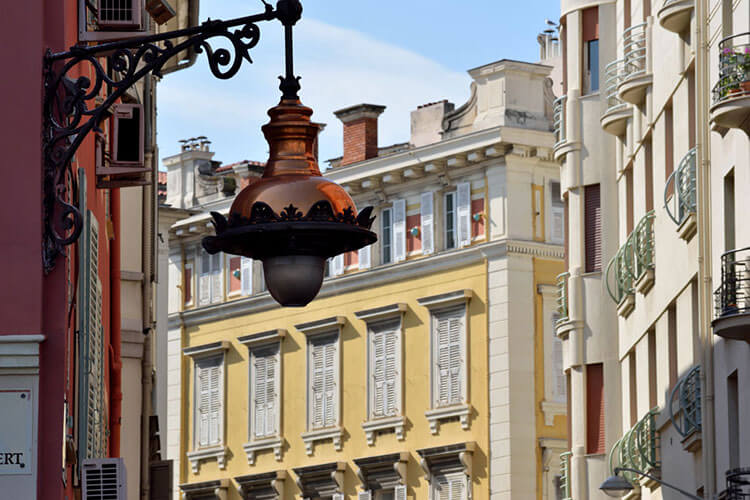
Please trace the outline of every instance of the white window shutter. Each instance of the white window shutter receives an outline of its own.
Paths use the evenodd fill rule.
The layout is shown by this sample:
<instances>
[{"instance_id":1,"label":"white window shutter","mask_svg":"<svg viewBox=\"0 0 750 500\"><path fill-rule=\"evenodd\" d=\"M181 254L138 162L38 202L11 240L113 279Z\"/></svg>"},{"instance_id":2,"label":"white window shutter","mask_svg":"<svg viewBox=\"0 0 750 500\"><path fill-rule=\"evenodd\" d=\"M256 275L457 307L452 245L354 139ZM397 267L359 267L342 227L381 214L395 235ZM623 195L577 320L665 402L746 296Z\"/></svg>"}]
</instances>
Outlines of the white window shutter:
<instances>
[{"instance_id":1,"label":"white window shutter","mask_svg":"<svg viewBox=\"0 0 750 500\"><path fill-rule=\"evenodd\" d=\"M406 256L406 201L403 199L393 200L393 249L394 261L397 262L405 260Z\"/></svg>"},{"instance_id":2,"label":"white window shutter","mask_svg":"<svg viewBox=\"0 0 750 500\"><path fill-rule=\"evenodd\" d=\"M214 303L220 302L223 298L222 287L222 253L218 253L210 256L211 260L211 302Z\"/></svg>"},{"instance_id":3,"label":"white window shutter","mask_svg":"<svg viewBox=\"0 0 750 500\"><path fill-rule=\"evenodd\" d=\"M437 365L435 369L436 379L436 406L444 406L458 404L463 402L462 386L464 385L463 348L464 335L463 320L463 308L438 315L434 319L436 327L435 336Z\"/></svg>"},{"instance_id":4,"label":"white window shutter","mask_svg":"<svg viewBox=\"0 0 750 500\"><path fill-rule=\"evenodd\" d=\"M372 333L372 351L373 355L372 368L372 388L373 394L372 403L373 417L381 417L384 415L385 401L385 332Z\"/></svg>"},{"instance_id":5,"label":"white window shutter","mask_svg":"<svg viewBox=\"0 0 750 500\"><path fill-rule=\"evenodd\" d=\"M404 485L399 485L394 488L394 500L406 500L407 498L407 487Z\"/></svg>"},{"instance_id":6,"label":"white window shutter","mask_svg":"<svg viewBox=\"0 0 750 500\"><path fill-rule=\"evenodd\" d=\"M370 491L369 490L367 491L363 491L358 493L358 500L370 500L372 499L372 495Z\"/></svg>"},{"instance_id":7,"label":"white window shutter","mask_svg":"<svg viewBox=\"0 0 750 500\"><path fill-rule=\"evenodd\" d=\"M437 400L437 406L445 406L449 404L450 396L450 355L449 322L447 319L436 319L437 327L436 335L437 347L437 367L436 371L438 388L436 392Z\"/></svg>"},{"instance_id":8,"label":"white window shutter","mask_svg":"<svg viewBox=\"0 0 750 500\"><path fill-rule=\"evenodd\" d=\"M385 370L384 379L384 412L386 416L393 416L399 413L398 403L397 384L398 379L397 364L398 359L397 346L398 333L394 329L384 333L384 349L385 361L384 366Z\"/></svg>"},{"instance_id":9,"label":"white window shutter","mask_svg":"<svg viewBox=\"0 0 750 500\"><path fill-rule=\"evenodd\" d=\"M204 305L210 303L211 297L211 256L205 251L201 253L201 258L199 284L199 305Z\"/></svg>"},{"instance_id":10,"label":"white window shutter","mask_svg":"<svg viewBox=\"0 0 750 500\"><path fill-rule=\"evenodd\" d=\"M253 265L253 261L251 258L243 257L241 259L241 292L243 296L247 296L252 294Z\"/></svg>"},{"instance_id":11,"label":"white window shutter","mask_svg":"<svg viewBox=\"0 0 750 500\"><path fill-rule=\"evenodd\" d=\"M337 276L343 274L344 270L344 254L339 254L332 258L332 273L331 271L332 276Z\"/></svg>"},{"instance_id":12,"label":"white window shutter","mask_svg":"<svg viewBox=\"0 0 750 500\"><path fill-rule=\"evenodd\" d=\"M324 405L325 409L324 416L324 425L328 427L336 425L337 421L337 402L336 393L337 389L336 372L336 345L335 338L325 344L325 351L324 367L325 371L324 380L325 391L324 398Z\"/></svg>"},{"instance_id":13,"label":"white window shutter","mask_svg":"<svg viewBox=\"0 0 750 500\"><path fill-rule=\"evenodd\" d=\"M261 437L265 436L266 426L266 419L267 395L266 391L267 383L267 374L266 363L267 357L257 353L253 355L254 361L254 396L253 407L254 415L254 433L255 437Z\"/></svg>"},{"instance_id":14,"label":"white window shutter","mask_svg":"<svg viewBox=\"0 0 750 500\"><path fill-rule=\"evenodd\" d=\"M207 446L209 437L209 423L210 401L209 374L209 370L197 364L196 365L196 375L198 402L197 403L197 419L198 446Z\"/></svg>"},{"instance_id":15,"label":"white window shutter","mask_svg":"<svg viewBox=\"0 0 750 500\"><path fill-rule=\"evenodd\" d=\"M434 245L433 204L434 197L432 192L426 192L421 194L421 239L422 251L425 256L434 252Z\"/></svg>"},{"instance_id":16,"label":"white window shutter","mask_svg":"<svg viewBox=\"0 0 750 500\"><path fill-rule=\"evenodd\" d=\"M371 244L362 248L358 252L358 263L359 269L367 269L371 267Z\"/></svg>"},{"instance_id":17,"label":"white window shutter","mask_svg":"<svg viewBox=\"0 0 750 500\"><path fill-rule=\"evenodd\" d=\"M555 391L558 400L565 400L566 398L567 387L566 378L563 368L563 349L562 340L553 333L554 337L552 340L553 348L553 357L552 361L555 380Z\"/></svg>"},{"instance_id":18,"label":"white window shutter","mask_svg":"<svg viewBox=\"0 0 750 500\"><path fill-rule=\"evenodd\" d=\"M223 401L221 395L221 384L222 368L220 360L210 367L209 372L209 398L210 402L209 413L209 444L217 444L221 442L222 412Z\"/></svg>"},{"instance_id":19,"label":"white window shutter","mask_svg":"<svg viewBox=\"0 0 750 500\"><path fill-rule=\"evenodd\" d=\"M311 368L312 374L311 379L312 383L311 392L311 402L310 419L311 428L322 428L324 425L324 344L320 343L315 343L310 346L312 350L312 364Z\"/></svg>"},{"instance_id":20,"label":"white window shutter","mask_svg":"<svg viewBox=\"0 0 750 500\"><path fill-rule=\"evenodd\" d=\"M461 331L461 317L453 317L450 321L449 329L450 345L450 404L456 404L461 403L461 379L462 355L461 342L462 338Z\"/></svg>"},{"instance_id":21,"label":"white window shutter","mask_svg":"<svg viewBox=\"0 0 750 500\"><path fill-rule=\"evenodd\" d=\"M470 183L461 183L457 185L456 205L457 203L457 222L458 242L461 247L470 245L471 241L471 196Z\"/></svg>"},{"instance_id":22,"label":"white window shutter","mask_svg":"<svg viewBox=\"0 0 750 500\"><path fill-rule=\"evenodd\" d=\"M271 352L266 357L266 387L265 391L266 397L266 411L265 434L267 436L276 434L276 409L277 399L276 380L277 363L278 359L275 353Z\"/></svg>"},{"instance_id":23,"label":"white window shutter","mask_svg":"<svg viewBox=\"0 0 750 500\"><path fill-rule=\"evenodd\" d=\"M332 496L332 500L345 500L345 498L344 494L340 493L334 493Z\"/></svg>"},{"instance_id":24,"label":"white window shutter","mask_svg":"<svg viewBox=\"0 0 750 500\"><path fill-rule=\"evenodd\" d=\"M551 209L551 231L550 238L552 242L561 244L564 243L564 207L553 205Z\"/></svg>"}]
</instances>

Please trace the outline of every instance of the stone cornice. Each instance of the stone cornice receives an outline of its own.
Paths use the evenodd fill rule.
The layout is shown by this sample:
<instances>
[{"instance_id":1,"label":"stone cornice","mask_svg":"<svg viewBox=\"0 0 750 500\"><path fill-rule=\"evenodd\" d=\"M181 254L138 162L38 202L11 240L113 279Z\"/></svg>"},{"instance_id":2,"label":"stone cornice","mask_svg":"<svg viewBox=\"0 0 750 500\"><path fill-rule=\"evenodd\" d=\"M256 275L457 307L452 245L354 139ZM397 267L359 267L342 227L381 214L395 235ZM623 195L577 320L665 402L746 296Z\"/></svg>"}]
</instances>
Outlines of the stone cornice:
<instances>
[{"instance_id":1,"label":"stone cornice","mask_svg":"<svg viewBox=\"0 0 750 500\"><path fill-rule=\"evenodd\" d=\"M368 322L377 321L383 319L395 317L407 310L407 305L404 303L396 303L384 306L361 311L357 311L354 313L357 318Z\"/></svg>"}]
</instances>

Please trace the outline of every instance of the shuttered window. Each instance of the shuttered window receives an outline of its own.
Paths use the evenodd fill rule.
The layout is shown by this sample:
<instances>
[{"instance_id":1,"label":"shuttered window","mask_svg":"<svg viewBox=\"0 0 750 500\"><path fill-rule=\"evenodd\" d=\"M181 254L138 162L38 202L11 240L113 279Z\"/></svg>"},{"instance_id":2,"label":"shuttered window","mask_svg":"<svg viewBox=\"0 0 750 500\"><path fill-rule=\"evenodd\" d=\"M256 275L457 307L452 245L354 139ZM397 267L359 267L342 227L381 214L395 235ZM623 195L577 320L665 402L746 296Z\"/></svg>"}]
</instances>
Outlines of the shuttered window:
<instances>
[{"instance_id":1,"label":"shuttered window","mask_svg":"<svg viewBox=\"0 0 750 500\"><path fill-rule=\"evenodd\" d=\"M309 393L309 429L311 430L335 426L338 422L338 333L331 335L318 336L310 340L309 347L309 378L310 382Z\"/></svg>"},{"instance_id":2,"label":"shuttered window","mask_svg":"<svg viewBox=\"0 0 750 500\"><path fill-rule=\"evenodd\" d=\"M223 286L222 257L221 253L211 255L200 249L200 266L199 289L199 305L206 305L212 303L217 303L223 301Z\"/></svg>"},{"instance_id":3,"label":"shuttered window","mask_svg":"<svg viewBox=\"0 0 750 500\"><path fill-rule=\"evenodd\" d=\"M393 261L393 237L392 214L392 210L388 208L381 211L381 261L383 265Z\"/></svg>"},{"instance_id":4,"label":"shuttered window","mask_svg":"<svg viewBox=\"0 0 750 500\"><path fill-rule=\"evenodd\" d=\"M456 192L445 193L444 204L445 209L444 212L444 228L445 248L448 249L456 248L457 244L457 239L456 226L457 222L456 209Z\"/></svg>"},{"instance_id":5,"label":"shuttered window","mask_svg":"<svg viewBox=\"0 0 750 500\"><path fill-rule=\"evenodd\" d=\"M370 382L369 386L370 394L370 418L374 419L397 415L401 414L400 401L400 318L368 325L370 341Z\"/></svg>"},{"instance_id":6,"label":"shuttered window","mask_svg":"<svg viewBox=\"0 0 750 500\"><path fill-rule=\"evenodd\" d=\"M605 429L603 367L601 363L586 365L586 454L598 454L605 453Z\"/></svg>"},{"instance_id":7,"label":"shuttered window","mask_svg":"<svg viewBox=\"0 0 750 500\"><path fill-rule=\"evenodd\" d=\"M462 473L457 472L449 474L436 474L433 478L433 493L432 498L435 500L465 500L468 498L466 489L467 485L467 481L466 476Z\"/></svg>"},{"instance_id":8,"label":"shuttered window","mask_svg":"<svg viewBox=\"0 0 750 500\"><path fill-rule=\"evenodd\" d=\"M456 196L456 217L458 237L458 242L460 247L471 245L471 194L470 183L462 183L457 185Z\"/></svg>"},{"instance_id":9,"label":"shuttered window","mask_svg":"<svg viewBox=\"0 0 750 500\"><path fill-rule=\"evenodd\" d=\"M358 500L372 500L372 495L370 491L364 491L358 493Z\"/></svg>"},{"instance_id":10,"label":"shuttered window","mask_svg":"<svg viewBox=\"0 0 750 500\"><path fill-rule=\"evenodd\" d=\"M243 257L241 259L241 292L243 296L247 296L252 294L253 288L253 261L251 258Z\"/></svg>"},{"instance_id":11,"label":"shuttered window","mask_svg":"<svg viewBox=\"0 0 750 500\"><path fill-rule=\"evenodd\" d=\"M338 276L344 273L344 254L339 254L331 259L331 276Z\"/></svg>"},{"instance_id":12,"label":"shuttered window","mask_svg":"<svg viewBox=\"0 0 750 500\"><path fill-rule=\"evenodd\" d=\"M193 289L194 267L193 261L187 261L184 267L183 276L182 290L183 294L183 300L184 306L192 306L194 301L193 294Z\"/></svg>"},{"instance_id":13,"label":"shuttered window","mask_svg":"<svg viewBox=\"0 0 750 500\"><path fill-rule=\"evenodd\" d=\"M551 214L550 240L552 243L561 244L564 242L564 223L565 211L563 201L561 198L560 183L556 181L550 182Z\"/></svg>"},{"instance_id":14,"label":"shuttered window","mask_svg":"<svg viewBox=\"0 0 750 500\"><path fill-rule=\"evenodd\" d=\"M406 201L402 199L393 201L393 261L398 262L405 260L406 256Z\"/></svg>"},{"instance_id":15,"label":"shuttered window","mask_svg":"<svg viewBox=\"0 0 750 500\"><path fill-rule=\"evenodd\" d=\"M428 255L434 252L434 225L433 221L434 217L433 213L434 197L432 192L426 192L421 194L421 203L420 207L421 217L421 234L422 252L424 255Z\"/></svg>"},{"instance_id":16,"label":"shuttered window","mask_svg":"<svg viewBox=\"0 0 750 500\"><path fill-rule=\"evenodd\" d=\"M399 485L394 488L394 500L406 500L407 498L407 487L404 485Z\"/></svg>"},{"instance_id":17,"label":"shuttered window","mask_svg":"<svg viewBox=\"0 0 750 500\"><path fill-rule=\"evenodd\" d=\"M359 269L369 269L371 266L371 244L362 248L358 252L358 265Z\"/></svg>"},{"instance_id":18,"label":"shuttered window","mask_svg":"<svg viewBox=\"0 0 750 500\"><path fill-rule=\"evenodd\" d=\"M585 212L584 216L585 220L585 258L586 256L585 268L586 272L601 271L602 265L601 213L600 202L600 187L598 183L593 185L585 186L584 192Z\"/></svg>"},{"instance_id":19,"label":"shuttered window","mask_svg":"<svg viewBox=\"0 0 750 500\"><path fill-rule=\"evenodd\" d=\"M255 349L251 352L251 397L252 407L251 422L251 435L253 439L257 439L276 435L278 431L277 426L279 402L279 344Z\"/></svg>"},{"instance_id":20,"label":"shuttered window","mask_svg":"<svg viewBox=\"0 0 750 500\"><path fill-rule=\"evenodd\" d=\"M552 317L552 326L551 330L552 334L552 368L555 379L554 388L554 399L558 401L565 401L567 385L563 362L563 345L562 341L557 335L555 330L556 324L559 318L559 314L554 313Z\"/></svg>"},{"instance_id":21,"label":"shuttered window","mask_svg":"<svg viewBox=\"0 0 750 500\"><path fill-rule=\"evenodd\" d=\"M223 421L223 355L200 359L195 361L196 410L195 418L196 440L197 447L207 447L222 443Z\"/></svg>"},{"instance_id":22,"label":"shuttered window","mask_svg":"<svg viewBox=\"0 0 750 500\"><path fill-rule=\"evenodd\" d=\"M433 401L434 407L449 406L464 403L465 396L465 305L460 307L442 311L435 312L432 320L433 326L433 358L434 362L433 377Z\"/></svg>"}]
</instances>

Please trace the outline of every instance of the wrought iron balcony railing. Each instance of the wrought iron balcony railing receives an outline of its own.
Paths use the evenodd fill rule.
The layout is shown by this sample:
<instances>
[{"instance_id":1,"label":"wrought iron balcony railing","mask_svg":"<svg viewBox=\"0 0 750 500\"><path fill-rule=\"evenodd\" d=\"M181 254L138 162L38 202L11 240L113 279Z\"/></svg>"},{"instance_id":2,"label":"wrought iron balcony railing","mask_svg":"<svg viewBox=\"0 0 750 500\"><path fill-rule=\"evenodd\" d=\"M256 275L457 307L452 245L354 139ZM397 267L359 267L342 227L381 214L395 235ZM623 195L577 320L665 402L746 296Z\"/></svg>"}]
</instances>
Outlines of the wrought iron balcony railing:
<instances>
[{"instance_id":1,"label":"wrought iron balcony railing","mask_svg":"<svg viewBox=\"0 0 750 500\"><path fill-rule=\"evenodd\" d=\"M557 301L557 311L559 315L557 322L561 323L569 319L568 294L568 280L571 273L565 272L557 276L557 288L558 292Z\"/></svg>"},{"instance_id":2,"label":"wrought iron balcony railing","mask_svg":"<svg viewBox=\"0 0 750 500\"><path fill-rule=\"evenodd\" d=\"M572 452L565 452L560 455L560 480L559 484L562 495L562 500L572 500L570 482L570 457L572 456Z\"/></svg>"},{"instance_id":3,"label":"wrought iron balcony railing","mask_svg":"<svg viewBox=\"0 0 750 500\"><path fill-rule=\"evenodd\" d=\"M624 63L624 59L618 59L607 64L605 68L605 85L604 87L607 104L607 108L605 113L609 113L618 109L626 107L626 103L619 98L617 90L619 85L623 78L624 72L623 67Z\"/></svg>"},{"instance_id":4,"label":"wrought iron balcony railing","mask_svg":"<svg viewBox=\"0 0 750 500\"><path fill-rule=\"evenodd\" d=\"M726 472L726 490L720 494L718 498L725 500L750 500L750 468L737 468L735 469L731 469Z\"/></svg>"},{"instance_id":5,"label":"wrought iron balcony railing","mask_svg":"<svg viewBox=\"0 0 750 500\"><path fill-rule=\"evenodd\" d=\"M713 89L713 100L714 104L730 98L750 96L750 31L723 39L719 44L719 79Z\"/></svg>"},{"instance_id":6,"label":"wrought iron balcony railing","mask_svg":"<svg viewBox=\"0 0 750 500\"><path fill-rule=\"evenodd\" d=\"M715 302L715 316L718 318L750 312L750 246L745 248L728 251L721 256L721 284L714 294Z\"/></svg>"},{"instance_id":7,"label":"wrought iron balcony railing","mask_svg":"<svg viewBox=\"0 0 750 500\"><path fill-rule=\"evenodd\" d=\"M623 65L623 78L625 79L640 75L645 73L647 69L647 39L648 23L644 22L630 27L623 32L623 52L624 56Z\"/></svg>"},{"instance_id":8,"label":"wrought iron balcony railing","mask_svg":"<svg viewBox=\"0 0 750 500\"><path fill-rule=\"evenodd\" d=\"M680 435L684 438L695 432L701 432L701 395L700 366L695 366L676 383L670 394L668 403L670 418L672 424ZM675 402L679 405L675 411Z\"/></svg>"},{"instance_id":9,"label":"wrought iron balcony railing","mask_svg":"<svg viewBox=\"0 0 750 500\"><path fill-rule=\"evenodd\" d=\"M610 451L609 458L609 465L613 476L615 467L624 467L631 468L648 473L660 469L659 444L660 436L655 427L655 418L659 413L655 407L651 410L617 441ZM622 475L633 483L638 479L634 473L623 471Z\"/></svg>"},{"instance_id":10,"label":"wrought iron balcony railing","mask_svg":"<svg viewBox=\"0 0 750 500\"><path fill-rule=\"evenodd\" d=\"M609 294L616 303L620 304L628 294L634 294L634 284L648 271L653 269L655 265L654 258L654 238L653 225L654 213L652 209L642 218L608 265L606 273L606 283Z\"/></svg>"},{"instance_id":11,"label":"wrought iron balcony railing","mask_svg":"<svg viewBox=\"0 0 750 500\"><path fill-rule=\"evenodd\" d=\"M682 224L688 216L696 211L696 169L695 165L696 157L696 149L692 148L682 159L677 169L671 174L666 183L664 194L665 207L668 215L678 226Z\"/></svg>"},{"instance_id":12,"label":"wrought iron balcony railing","mask_svg":"<svg viewBox=\"0 0 750 500\"><path fill-rule=\"evenodd\" d=\"M554 148L566 142L566 111L565 111L567 96L561 96L554 101L553 106L553 126L555 138Z\"/></svg>"}]
</instances>

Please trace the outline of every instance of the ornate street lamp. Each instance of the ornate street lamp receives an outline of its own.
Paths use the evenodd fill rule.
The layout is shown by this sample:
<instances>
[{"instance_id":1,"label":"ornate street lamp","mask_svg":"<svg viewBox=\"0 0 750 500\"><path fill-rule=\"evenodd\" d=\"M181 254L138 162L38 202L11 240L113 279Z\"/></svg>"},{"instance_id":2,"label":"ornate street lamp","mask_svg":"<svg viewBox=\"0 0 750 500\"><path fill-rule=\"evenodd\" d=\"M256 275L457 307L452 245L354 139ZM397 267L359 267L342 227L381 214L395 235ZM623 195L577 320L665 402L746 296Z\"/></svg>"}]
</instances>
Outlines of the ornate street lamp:
<instances>
[{"instance_id":1,"label":"ornate street lamp","mask_svg":"<svg viewBox=\"0 0 750 500\"><path fill-rule=\"evenodd\" d=\"M614 475L606 479L601 485L599 489L611 497L620 498L633 490L633 484L620 474L620 472L629 472L634 473L652 480L664 486L675 490L689 498L695 500L701 500L701 498L686 491L680 488L665 482L658 478L633 468L623 467L618 467L614 469Z\"/></svg>"},{"instance_id":2,"label":"ornate street lamp","mask_svg":"<svg viewBox=\"0 0 750 500\"><path fill-rule=\"evenodd\" d=\"M358 213L354 202L342 187L322 177L314 153L314 144L320 127L309 120L313 110L302 105L298 97L299 81L293 70L292 28L301 17L302 6L299 0L279 0L275 9L267 3L265 13L227 21L207 21L198 27L90 47L74 47L69 52L45 55L45 124L44 145L45 167L45 236L44 255L45 271L51 270L58 255L81 234L82 219L77 207L67 201L67 181L72 157L88 132L97 128L106 117L112 104L140 79L150 73L158 75L164 64L178 53L192 47L197 53L206 52L211 71L217 78L228 79L235 75L244 60L252 62L248 51L257 44L261 33L256 22L278 19L285 28L286 75L280 78L281 102L269 111L271 121L262 128L270 147L270 155L262 178L244 188L235 199L227 219L219 213L212 213L217 236L204 237L203 246L209 253L226 252L263 261L266 282L271 295L283 306L304 306L316 296L322 283L326 259L345 252L357 250L376 241L378 237L370 230L372 206ZM65 76L71 69L85 62L94 68L95 82L83 77L73 80ZM224 47L213 51L208 42L212 38L224 38L230 42L234 53ZM104 84L110 89L103 102L89 109L85 103L97 97ZM117 77L109 76L97 59L105 56L109 59L109 68ZM181 37L185 40L175 45L170 41Z\"/></svg>"}]
</instances>

